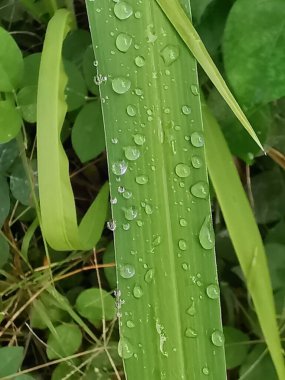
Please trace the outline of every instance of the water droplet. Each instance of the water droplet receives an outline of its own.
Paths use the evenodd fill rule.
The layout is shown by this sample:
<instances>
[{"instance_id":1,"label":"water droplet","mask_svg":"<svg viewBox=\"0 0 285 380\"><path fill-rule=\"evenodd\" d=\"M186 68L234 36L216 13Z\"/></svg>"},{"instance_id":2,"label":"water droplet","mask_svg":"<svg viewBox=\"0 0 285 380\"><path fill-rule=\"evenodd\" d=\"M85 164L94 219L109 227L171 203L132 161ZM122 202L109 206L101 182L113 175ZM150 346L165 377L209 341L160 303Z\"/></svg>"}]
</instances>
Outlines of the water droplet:
<instances>
[{"instance_id":1,"label":"water droplet","mask_svg":"<svg viewBox=\"0 0 285 380\"><path fill-rule=\"evenodd\" d=\"M142 89L138 88L135 89L135 94L139 96L143 95L143 93Z\"/></svg>"},{"instance_id":2,"label":"water droplet","mask_svg":"<svg viewBox=\"0 0 285 380\"><path fill-rule=\"evenodd\" d=\"M162 236L158 235L157 236L156 235L152 241L152 245L155 247L160 245L161 243L161 237Z\"/></svg>"},{"instance_id":3,"label":"water droplet","mask_svg":"<svg viewBox=\"0 0 285 380\"><path fill-rule=\"evenodd\" d=\"M198 156L193 156L191 160L192 164L193 167L197 169L201 168L203 165L203 160Z\"/></svg>"},{"instance_id":4,"label":"water droplet","mask_svg":"<svg viewBox=\"0 0 285 380\"><path fill-rule=\"evenodd\" d=\"M112 87L114 91L118 94L123 94L127 92L130 88L131 86L131 82L129 79L122 77L117 77L112 80Z\"/></svg>"},{"instance_id":5,"label":"water droplet","mask_svg":"<svg viewBox=\"0 0 285 380\"><path fill-rule=\"evenodd\" d=\"M122 192L124 198L126 199L130 199L132 196L132 192L127 190L124 190L123 193Z\"/></svg>"},{"instance_id":6,"label":"water droplet","mask_svg":"<svg viewBox=\"0 0 285 380\"><path fill-rule=\"evenodd\" d=\"M137 216L138 213L136 208L134 207L130 207L124 210L125 218L130 221L134 220Z\"/></svg>"},{"instance_id":7,"label":"water droplet","mask_svg":"<svg viewBox=\"0 0 285 380\"><path fill-rule=\"evenodd\" d=\"M207 183L202 181L197 183L191 187L191 191L192 195L198 198L200 198L204 199L208 197L209 191L209 187Z\"/></svg>"},{"instance_id":8,"label":"water droplet","mask_svg":"<svg viewBox=\"0 0 285 380\"><path fill-rule=\"evenodd\" d=\"M128 264L124 264L126 265L121 266L119 270L121 277L122 277L126 279L132 278L135 274L135 269L132 265Z\"/></svg>"},{"instance_id":9,"label":"water droplet","mask_svg":"<svg viewBox=\"0 0 285 380\"><path fill-rule=\"evenodd\" d=\"M220 294L219 287L217 285L213 284L209 285L206 289L206 292L209 298L214 299L218 299Z\"/></svg>"},{"instance_id":10,"label":"water droplet","mask_svg":"<svg viewBox=\"0 0 285 380\"><path fill-rule=\"evenodd\" d=\"M191 305L187 310L187 314L189 314L191 316L195 316L196 314L196 309L194 300L193 300Z\"/></svg>"},{"instance_id":11,"label":"water droplet","mask_svg":"<svg viewBox=\"0 0 285 380\"><path fill-rule=\"evenodd\" d=\"M150 283L153 281L155 271L154 273L154 269L149 269L146 273L144 277L145 282Z\"/></svg>"},{"instance_id":12,"label":"water droplet","mask_svg":"<svg viewBox=\"0 0 285 380\"><path fill-rule=\"evenodd\" d=\"M202 134L198 132L195 132L191 134L191 141L192 145L199 148L204 146L204 138Z\"/></svg>"},{"instance_id":13,"label":"water droplet","mask_svg":"<svg viewBox=\"0 0 285 380\"><path fill-rule=\"evenodd\" d=\"M131 5L124 1L119 1L121 2L117 2L114 7L114 12L117 18L121 20L124 20L130 17L133 13L133 9Z\"/></svg>"},{"instance_id":14,"label":"water droplet","mask_svg":"<svg viewBox=\"0 0 285 380\"><path fill-rule=\"evenodd\" d=\"M205 375L209 375L209 373L210 373L208 368L206 367L205 366L202 370L202 373Z\"/></svg>"},{"instance_id":15,"label":"water droplet","mask_svg":"<svg viewBox=\"0 0 285 380\"><path fill-rule=\"evenodd\" d=\"M218 330L217 330L213 332L211 336L212 343L216 346L219 347L223 346L224 342L224 336L222 332Z\"/></svg>"},{"instance_id":16,"label":"water droplet","mask_svg":"<svg viewBox=\"0 0 285 380\"><path fill-rule=\"evenodd\" d=\"M191 328L187 328L185 331L185 336L188 338L196 338L198 336L197 332L193 329Z\"/></svg>"},{"instance_id":17,"label":"water droplet","mask_svg":"<svg viewBox=\"0 0 285 380\"><path fill-rule=\"evenodd\" d=\"M139 299L140 298L143 296L143 292L142 288L138 285L136 285L133 289L133 293L134 297Z\"/></svg>"},{"instance_id":18,"label":"water droplet","mask_svg":"<svg viewBox=\"0 0 285 380\"><path fill-rule=\"evenodd\" d=\"M182 269L186 271L187 271L189 267L187 263L183 263L182 265Z\"/></svg>"},{"instance_id":19,"label":"water droplet","mask_svg":"<svg viewBox=\"0 0 285 380\"><path fill-rule=\"evenodd\" d=\"M130 225L131 224L127 223L122 225L123 229L123 230L128 231L130 229Z\"/></svg>"},{"instance_id":20,"label":"water droplet","mask_svg":"<svg viewBox=\"0 0 285 380\"><path fill-rule=\"evenodd\" d=\"M162 49L160 53L163 59L166 66L169 66L179 58L179 48L176 46L172 45L168 45L163 49Z\"/></svg>"},{"instance_id":21,"label":"water droplet","mask_svg":"<svg viewBox=\"0 0 285 380\"><path fill-rule=\"evenodd\" d=\"M176 166L175 171L177 175L178 176L182 178L185 178L189 176L190 174L190 167L188 165L181 163Z\"/></svg>"},{"instance_id":22,"label":"water droplet","mask_svg":"<svg viewBox=\"0 0 285 380\"><path fill-rule=\"evenodd\" d=\"M182 227L186 227L188 225L187 221L183 218L182 217L179 221L179 223Z\"/></svg>"},{"instance_id":23,"label":"water droplet","mask_svg":"<svg viewBox=\"0 0 285 380\"><path fill-rule=\"evenodd\" d=\"M137 160L140 156L140 152L138 148L134 146L131 146L124 148L125 156L128 160L133 161Z\"/></svg>"},{"instance_id":24,"label":"water droplet","mask_svg":"<svg viewBox=\"0 0 285 380\"><path fill-rule=\"evenodd\" d=\"M118 201L116 197L110 199L110 203L113 205L117 204Z\"/></svg>"},{"instance_id":25,"label":"water droplet","mask_svg":"<svg viewBox=\"0 0 285 380\"><path fill-rule=\"evenodd\" d=\"M182 107L182 112L184 115L188 115L191 114L191 108L189 106L185 105L183 106Z\"/></svg>"},{"instance_id":26,"label":"water droplet","mask_svg":"<svg viewBox=\"0 0 285 380\"><path fill-rule=\"evenodd\" d=\"M136 182L141 185L147 184L149 180L148 176L144 175L140 175L142 176L137 176L136 178Z\"/></svg>"},{"instance_id":27,"label":"water droplet","mask_svg":"<svg viewBox=\"0 0 285 380\"><path fill-rule=\"evenodd\" d=\"M191 85L191 90L192 94L196 96L199 95L199 91L197 85Z\"/></svg>"},{"instance_id":28,"label":"water droplet","mask_svg":"<svg viewBox=\"0 0 285 380\"><path fill-rule=\"evenodd\" d=\"M199 236L199 240L201 245L204 249L209 250L213 248L215 243L214 233L212 223L211 217L209 216L207 217L206 217L200 231Z\"/></svg>"},{"instance_id":29,"label":"water droplet","mask_svg":"<svg viewBox=\"0 0 285 380\"><path fill-rule=\"evenodd\" d=\"M142 15L141 16L141 12L137 11L135 13L135 18L140 19Z\"/></svg>"},{"instance_id":30,"label":"water droplet","mask_svg":"<svg viewBox=\"0 0 285 380\"><path fill-rule=\"evenodd\" d=\"M124 175L126 173L128 166L127 161L126 163L123 159L122 161L118 161L112 164L112 171L115 175L120 176Z\"/></svg>"},{"instance_id":31,"label":"water droplet","mask_svg":"<svg viewBox=\"0 0 285 380\"><path fill-rule=\"evenodd\" d=\"M187 244L185 240L181 239L180 241L179 239L178 245L180 250L184 251L187 250Z\"/></svg>"},{"instance_id":32,"label":"water droplet","mask_svg":"<svg viewBox=\"0 0 285 380\"><path fill-rule=\"evenodd\" d=\"M132 37L129 35L125 33L121 33L117 36L116 41L116 47L117 47L119 51L123 52L127 52L130 47L132 43Z\"/></svg>"},{"instance_id":33,"label":"water droplet","mask_svg":"<svg viewBox=\"0 0 285 380\"><path fill-rule=\"evenodd\" d=\"M128 359L132 357L134 352L131 344L127 338L121 337L118 344L118 353L120 357L124 359Z\"/></svg>"},{"instance_id":34,"label":"water droplet","mask_svg":"<svg viewBox=\"0 0 285 380\"><path fill-rule=\"evenodd\" d=\"M143 67L145 65L145 61L144 57L140 56L137 56L135 59L135 64L139 67Z\"/></svg>"},{"instance_id":35,"label":"water droplet","mask_svg":"<svg viewBox=\"0 0 285 380\"><path fill-rule=\"evenodd\" d=\"M115 231L116 227L116 221L112 219L111 220L107 222L107 228L111 231Z\"/></svg>"},{"instance_id":36,"label":"water droplet","mask_svg":"<svg viewBox=\"0 0 285 380\"><path fill-rule=\"evenodd\" d=\"M144 208L145 209L145 213L149 215L151 215L153 212L153 210L151 206L152 205L146 204Z\"/></svg>"},{"instance_id":37,"label":"water droplet","mask_svg":"<svg viewBox=\"0 0 285 380\"><path fill-rule=\"evenodd\" d=\"M134 141L137 145L142 146L145 142L145 136L141 134L137 134L133 136L134 140Z\"/></svg>"},{"instance_id":38,"label":"water droplet","mask_svg":"<svg viewBox=\"0 0 285 380\"><path fill-rule=\"evenodd\" d=\"M129 319L126 323L127 327L130 328L134 328L135 326L134 322L130 320Z\"/></svg>"},{"instance_id":39,"label":"water droplet","mask_svg":"<svg viewBox=\"0 0 285 380\"><path fill-rule=\"evenodd\" d=\"M118 189L118 193L123 194L124 194L125 190L126 189L122 186L119 186Z\"/></svg>"},{"instance_id":40,"label":"water droplet","mask_svg":"<svg viewBox=\"0 0 285 380\"><path fill-rule=\"evenodd\" d=\"M140 220L138 220L137 223L138 226L141 227L143 226L143 222Z\"/></svg>"},{"instance_id":41,"label":"water droplet","mask_svg":"<svg viewBox=\"0 0 285 380\"><path fill-rule=\"evenodd\" d=\"M136 107L133 105L128 105L126 110L128 115L132 117L134 117L136 115L137 111Z\"/></svg>"}]
</instances>

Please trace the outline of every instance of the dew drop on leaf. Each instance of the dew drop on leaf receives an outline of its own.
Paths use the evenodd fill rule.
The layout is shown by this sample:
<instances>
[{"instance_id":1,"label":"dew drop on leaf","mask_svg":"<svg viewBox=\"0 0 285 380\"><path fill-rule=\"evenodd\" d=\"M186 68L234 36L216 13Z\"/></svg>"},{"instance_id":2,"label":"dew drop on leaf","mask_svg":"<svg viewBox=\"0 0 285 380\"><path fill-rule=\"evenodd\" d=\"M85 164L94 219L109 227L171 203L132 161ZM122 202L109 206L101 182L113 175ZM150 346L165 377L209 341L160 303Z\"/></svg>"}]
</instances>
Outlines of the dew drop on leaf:
<instances>
[{"instance_id":1,"label":"dew drop on leaf","mask_svg":"<svg viewBox=\"0 0 285 380\"><path fill-rule=\"evenodd\" d=\"M220 294L220 292L218 286L214 284L210 284L212 285L207 286L206 291L208 297L212 299L218 299Z\"/></svg>"},{"instance_id":2,"label":"dew drop on leaf","mask_svg":"<svg viewBox=\"0 0 285 380\"><path fill-rule=\"evenodd\" d=\"M192 166L196 169L198 169L202 167L203 165L203 161L201 157L197 156L193 156L191 160Z\"/></svg>"},{"instance_id":3,"label":"dew drop on leaf","mask_svg":"<svg viewBox=\"0 0 285 380\"><path fill-rule=\"evenodd\" d=\"M132 278L135 274L135 269L132 265L128 264L124 264L126 265L122 265L119 270L120 276L126 279Z\"/></svg>"},{"instance_id":4,"label":"dew drop on leaf","mask_svg":"<svg viewBox=\"0 0 285 380\"><path fill-rule=\"evenodd\" d=\"M191 316L195 316L196 314L196 309L194 300L192 300L192 304L191 305L187 310L187 314L189 314Z\"/></svg>"},{"instance_id":5,"label":"dew drop on leaf","mask_svg":"<svg viewBox=\"0 0 285 380\"><path fill-rule=\"evenodd\" d=\"M113 220L108 221L107 224L107 228L111 231L115 231L116 227L116 221L112 219Z\"/></svg>"},{"instance_id":6,"label":"dew drop on leaf","mask_svg":"<svg viewBox=\"0 0 285 380\"><path fill-rule=\"evenodd\" d=\"M134 322L130 320L129 319L126 323L127 327L130 328L134 328L135 326Z\"/></svg>"},{"instance_id":7,"label":"dew drop on leaf","mask_svg":"<svg viewBox=\"0 0 285 380\"><path fill-rule=\"evenodd\" d=\"M218 347L220 347L224 345L224 336L222 332L218 330L217 330L213 332L211 336L211 340L214 345Z\"/></svg>"},{"instance_id":8,"label":"dew drop on leaf","mask_svg":"<svg viewBox=\"0 0 285 380\"><path fill-rule=\"evenodd\" d=\"M129 79L122 77L117 77L112 80L112 87L115 93L116 92L118 94L123 94L127 92L130 88L131 86L131 82Z\"/></svg>"},{"instance_id":9,"label":"dew drop on leaf","mask_svg":"<svg viewBox=\"0 0 285 380\"><path fill-rule=\"evenodd\" d=\"M130 207L124 210L124 212L125 218L130 221L134 220L137 217L138 213L136 208L134 207Z\"/></svg>"},{"instance_id":10,"label":"dew drop on leaf","mask_svg":"<svg viewBox=\"0 0 285 380\"><path fill-rule=\"evenodd\" d=\"M145 282L150 283L153 281L154 275L154 269L149 269L145 274L144 278Z\"/></svg>"},{"instance_id":11,"label":"dew drop on leaf","mask_svg":"<svg viewBox=\"0 0 285 380\"><path fill-rule=\"evenodd\" d=\"M176 166L175 171L177 175L178 176L182 178L185 178L189 176L190 174L190 167L188 165L181 163Z\"/></svg>"},{"instance_id":12,"label":"dew drop on leaf","mask_svg":"<svg viewBox=\"0 0 285 380\"><path fill-rule=\"evenodd\" d=\"M199 182L195 184L191 187L191 191L192 195L198 198L200 198L204 199L208 197L209 191L209 187L207 183L202 181Z\"/></svg>"},{"instance_id":13,"label":"dew drop on leaf","mask_svg":"<svg viewBox=\"0 0 285 380\"><path fill-rule=\"evenodd\" d=\"M127 52L130 47L132 43L132 37L129 35L125 33L121 33L117 36L116 41L116 46L119 51L123 52Z\"/></svg>"},{"instance_id":14,"label":"dew drop on leaf","mask_svg":"<svg viewBox=\"0 0 285 380\"><path fill-rule=\"evenodd\" d=\"M143 292L142 288L138 285L136 285L133 289L133 293L134 297L139 299L140 298L143 296Z\"/></svg>"},{"instance_id":15,"label":"dew drop on leaf","mask_svg":"<svg viewBox=\"0 0 285 380\"><path fill-rule=\"evenodd\" d=\"M133 161L137 160L140 156L140 152L138 148L134 146L131 146L124 148L125 156L129 161Z\"/></svg>"},{"instance_id":16,"label":"dew drop on leaf","mask_svg":"<svg viewBox=\"0 0 285 380\"><path fill-rule=\"evenodd\" d=\"M187 244L185 240L181 239L180 241L179 239L178 245L180 250L184 251L187 250Z\"/></svg>"},{"instance_id":17,"label":"dew drop on leaf","mask_svg":"<svg viewBox=\"0 0 285 380\"><path fill-rule=\"evenodd\" d=\"M187 222L186 219L182 218L181 218L179 221L180 226L185 227L189 224Z\"/></svg>"},{"instance_id":18,"label":"dew drop on leaf","mask_svg":"<svg viewBox=\"0 0 285 380\"><path fill-rule=\"evenodd\" d=\"M183 105L182 108L182 112L184 115L188 115L191 114L191 108L187 105Z\"/></svg>"},{"instance_id":19,"label":"dew drop on leaf","mask_svg":"<svg viewBox=\"0 0 285 380\"><path fill-rule=\"evenodd\" d=\"M134 141L137 145L142 146L145 142L145 136L141 134L137 134L133 136L134 140Z\"/></svg>"},{"instance_id":20,"label":"dew drop on leaf","mask_svg":"<svg viewBox=\"0 0 285 380\"><path fill-rule=\"evenodd\" d=\"M114 7L114 12L117 18L121 20L124 20L130 17L133 13L133 9L131 5L124 1L119 1L121 2L116 3Z\"/></svg>"},{"instance_id":21,"label":"dew drop on leaf","mask_svg":"<svg viewBox=\"0 0 285 380\"><path fill-rule=\"evenodd\" d=\"M179 49L177 46L173 45L167 45L166 47L162 49L160 53L166 66L169 66L179 58Z\"/></svg>"},{"instance_id":22,"label":"dew drop on leaf","mask_svg":"<svg viewBox=\"0 0 285 380\"><path fill-rule=\"evenodd\" d=\"M135 64L139 67L143 67L145 65L145 61L144 57L140 56L137 56L135 59Z\"/></svg>"},{"instance_id":23,"label":"dew drop on leaf","mask_svg":"<svg viewBox=\"0 0 285 380\"><path fill-rule=\"evenodd\" d=\"M120 357L124 359L128 359L132 357L134 352L131 344L127 338L121 337L118 344L118 353Z\"/></svg>"},{"instance_id":24,"label":"dew drop on leaf","mask_svg":"<svg viewBox=\"0 0 285 380\"><path fill-rule=\"evenodd\" d=\"M128 115L132 117L134 117L136 115L137 111L136 107L133 105L128 105L126 110Z\"/></svg>"},{"instance_id":25,"label":"dew drop on leaf","mask_svg":"<svg viewBox=\"0 0 285 380\"><path fill-rule=\"evenodd\" d=\"M197 330L195 330L191 328L187 328L185 331L185 336L188 338L196 338L198 335L196 331Z\"/></svg>"},{"instance_id":26,"label":"dew drop on leaf","mask_svg":"<svg viewBox=\"0 0 285 380\"><path fill-rule=\"evenodd\" d=\"M204 138L202 134L198 132L195 132L191 134L191 142L193 146L199 148L204 146Z\"/></svg>"},{"instance_id":27,"label":"dew drop on leaf","mask_svg":"<svg viewBox=\"0 0 285 380\"><path fill-rule=\"evenodd\" d=\"M115 175L120 176L124 175L126 173L128 166L127 161L126 163L123 159L122 161L118 161L112 164L112 171Z\"/></svg>"},{"instance_id":28,"label":"dew drop on leaf","mask_svg":"<svg viewBox=\"0 0 285 380\"><path fill-rule=\"evenodd\" d=\"M205 366L202 370L202 373L207 376L210 374L208 373L210 373L208 368L206 367Z\"/></svg>"},{"instance_id":29,"label":"dew drop on leaf","mask_svg":"<svg viewBox=\"0 0 285 380\"><path fill-rule=\"evenodd\" d=\"M212 221L210 216L209 216L207 217L206 217L199 233L199 240L201 245L204 249L209 250L213 248L215 243L214 233L212 225Z\"/></svg>"}]
</instances>

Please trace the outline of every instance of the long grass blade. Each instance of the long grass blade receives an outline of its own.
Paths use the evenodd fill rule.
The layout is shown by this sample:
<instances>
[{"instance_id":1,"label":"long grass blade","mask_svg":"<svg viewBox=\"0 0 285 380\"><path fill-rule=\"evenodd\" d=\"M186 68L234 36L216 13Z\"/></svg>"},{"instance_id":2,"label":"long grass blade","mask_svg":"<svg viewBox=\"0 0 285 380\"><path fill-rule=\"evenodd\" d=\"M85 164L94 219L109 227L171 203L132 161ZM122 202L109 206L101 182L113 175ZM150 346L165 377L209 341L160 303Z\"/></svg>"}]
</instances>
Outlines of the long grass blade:
<instances>
[{"instance_id":1,"label":"long grass blade","mask_svg":"<svg viewBox=\"0 0 285 380\"><path fill-rule=\"evenodd\" d=\"M226 376L217 276L215 260L207 175L205 161L200 102L198 92L196 62L155 1L130 2L106 0L102 2L87 1L87 6L96 59L98 63L97 82L101 83L100 88L107 146L113 220L109 225L115 232L115 244L118 279L117 303L120 320L120 334L119 353L123 357L127 379L197 379L207 378L223 380ZM190 10L189 0L181 2L189 14Z\"/></svg>"},{"instance_id":2,"label":"long grass blade","mask_svg":"<svg viewBox=\"0 0 285 380\"><path fill-rule=\"evenodd\" d=\"M263 243L255 219L227 145L217 122L210 112L206 105L202 107L206 141L206 154L209 172L216 193L237 255L246 280L249 292L252 298L257 315L277 372L280 380L285 379L285 372L283 355L277 326L272 288L265 253Z\"/></svg>"}]
</instances>

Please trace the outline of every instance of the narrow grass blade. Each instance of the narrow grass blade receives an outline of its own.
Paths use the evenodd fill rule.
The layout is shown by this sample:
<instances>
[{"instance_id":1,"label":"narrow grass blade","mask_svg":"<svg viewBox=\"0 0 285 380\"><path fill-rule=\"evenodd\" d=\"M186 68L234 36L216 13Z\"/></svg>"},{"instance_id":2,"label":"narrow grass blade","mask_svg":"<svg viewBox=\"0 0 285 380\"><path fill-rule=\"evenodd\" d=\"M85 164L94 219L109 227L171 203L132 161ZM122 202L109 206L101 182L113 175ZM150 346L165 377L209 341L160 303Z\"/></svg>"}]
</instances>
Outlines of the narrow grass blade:
<instances>
[{"instance_id":1,"label":"narrow grass blade","mask_svg":"<svg viewBox=\"0 0 285 380\"><path fill-rule=\"evenodd\" d=\"M222 96L238 119L254 140L260 147L263 151L263 148L256 134L241 108L235 99L211 58L198 34L192 24L189 18L177 0L156 0L183 40L199 63Z\"/></svg>"},{"instance_id":2,"label":"narrow grass blade","mask_svg":"<svg viewBox=\"0 0 285 380\"><path fill-rule=\"evenodd\" d=\"M100 88L106 136L112 204L113 220L110 225L115 231L115 245L118 279L117 303L120 320L120 335L119 352L124 360L127 379L197 379L207 378L223 380L226 376L217 277L207 175L205 161L200 102L198 92L196 62L155 1L131 2L106 0L102 3L87 1L89 21L98 68L97 81L101 83ZM189 1L181 1L186 10L190 12Z\"/></svg>"},{"instance_id":3,"label":"narrow grass blade","mask_svg":"<svg viewBox=\"0 0 285 380\"><path fill-rule=\"evenodd\" d=\"M56 12L53 18L49 22L45 38L40 67L38 90L37 113L37 142L38 162L39 190L43 233L50 246L57 250L73 250L78 249L87 250L95 246L101 235L106 217L108 205L108 185L105 184L82 220L78 228L75 203L69 176L69 163L61 142L60 135L67 109L64 94L67 78L64 72L61 54L64 39L70 29L71 17L67 10L61 9Z\"/></svg>"},{"instance_id":4,"label":"narrow grass blade","mask_svg":"<svg viewBox=\"0 0 285 380\"><path fill-rule=\"evenodd\" d=\"M224 138L220 129L216 121L205 104L202 109L206 140L206 155L209 172L212 181L238 258L246 280L249 292L252 298L259 321L273 361L280 380L285 379L285 371L284 362L276 318L271 283L266 258L262 241L255 219L244 190L240 181L239 176Z\"/></svg>"}]
</instances>

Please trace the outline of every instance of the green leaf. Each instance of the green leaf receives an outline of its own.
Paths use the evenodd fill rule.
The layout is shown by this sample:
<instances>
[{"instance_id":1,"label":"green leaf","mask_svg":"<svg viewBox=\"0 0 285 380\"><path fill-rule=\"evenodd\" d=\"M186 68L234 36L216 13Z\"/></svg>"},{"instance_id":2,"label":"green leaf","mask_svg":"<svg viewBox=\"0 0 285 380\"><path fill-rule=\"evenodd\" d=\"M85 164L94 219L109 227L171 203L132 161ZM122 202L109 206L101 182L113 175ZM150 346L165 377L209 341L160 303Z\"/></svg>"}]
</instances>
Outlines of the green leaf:
<instances>
[{"instance_id":1,"label":"green leaf","mask_svg":"<svg viewBox=\"0 0 285 380\"><path fill-rule=\"evenodd\" d=\"M26 121L30 123L35 123L36 121L37 98L37 87L35 86L29 86L27 87L23 87L19 92L17 95L17 102L23 118Z\"/></svg>"},{"instance_id":2,"label":"green leaf","mask_svg":"<svg viewBox=\"0 0 285 380\"><path fill-rule=\"evenodd\" d=\"M103 302L104 308L105 318L107 321L113 319L115 315L115 301L113 297L109 293L103 289L93 288L82 291L76 300L76 308L80 315L84 317L97 326L101 326L103 314L102 305Z\"/></svg>"},{"instance_id":3,"label":"green leaf","mask_svg":"<svg viewBox=\"0 0 285 380\"><path fill-rule=\"evenodd\" d=\"M76 365L77 367L80 363L81 362L77 359L73 359L72 361L60 363L60 364L56 366L52 374L51 380L61 380L67 378L70 380L78 380L79 372L75 371ZM73 373L72 375L70 374Z\"/></svg>"},{"instance_id":4,"label":"green leaf","mask_svg":"<svg viewBox=\"0 0 285 380\"><path fill-rule=\"evenodd\" d=\"M199 23L202 16L206 9L213 1L214 0L191 0L191 7L193 15L194 20Z\"/></svg>"},{"instance_id":5,"label":"green leaf","mask_svg":"<svg viewBox=\"0 0 285 380\"><path fill-rule=\"evenodd\" d=\"M32 206L33 202L30 184L25 170L21 161L19 161L13 166L10 178L10 189L13 196L24 205L28 206ZM36 160L32 160L31 163L32 175L33 173L34 188L37 196L38 192L37 166Z\"/></svg>"},{"instance_id":6,"label":"green leaf","mask_svg":"<svg viewBox=\"0 0 285 380\"><path fill-rule=\"evenodd\" d=\"M6 30L0 27L0 92L10 92L17 89L19 85L22 78L23 70L23 60L21 51L14 40ZM0 115L2 112L0 108Z\"/></svg>"},{"instance_id":7,"label":"green leaf","mask_svg":"<svg viewBox=\"0 0 285 380\"><path fill-rule=\"evenodd\" d=\"M57 11L49 23L46 34L42 56L39 81L37 111L37 137L39 184L42 226L44 235L50 246L56 250L73 250L78 249L87 250L93 248L100 238L105 222L108 206L108 185L105 184L83 218L78 228L74 197L69 176L69 164L60 139L60 134L67 109L64 99L64 92L67 78L64 72L61 58L62 46L63 41L69 29L70 15L66 10L62 9Z\"/></svg>"},{"instance_id":8,"label":"green leaf","mask_svg":"<svg viewBox=\"0 0 285 380\"><path fill-rule=\"evenodd\" d=\"M9 213L10 209L10 200L9 187L7 181L7 179L1 175L0 176L0 227L1 229Z\"/></svg>"},{"instance_id":9,"label":"green leaf","mask_svg":"<svg viewBox=\"0 0 285 380\"><path fill-rule=\"evenodd\" d=\"M55 334L50 333L47 342L47 355L50 360L65 357L72 355L77 352L81 345L82 339L82 334L80 329L77 325L73 324L69 324L65 323L55 327Z\"/></svg>"},{"instance_id":10,"label":"green leaf","mask_svg":"<svg viewBox=\"0 0 285 380\"><path fill-rule=\"evenodd\" d=\"M24 357L24 348L22 347L1 347L0 350L0 376L3 377L15 374L20 368Z\"/></svg>"},{"instance_id":11,"label":"green leaf","mask_svg":"<svg viewBox=\"0 0 285 380\"><path fill-rule=\"evenodd\" d=\"M228 19L225 31L223 48L226 73L231 85L239 99L245 104L250 107L257 104L265 104L269 102L280 98L285 95L285 73L283 67L285 59L285 32L284 25L285 3L281 0L259 1L261 0L237 0L234 5L231 11Z\"/></svg>"},{"instance_id":12,"label":"green leaf","mask_svg":"<svg viewBox=\"0 0 285 380\"><path fill-rule=\"evenodd\" d=\"M99 100L88 104L83 107L80 111L75 120L71 135L73 148L80 159L82 163L93 159L99 155L104 150L105 146L105 140L103 122L101 107Z\"/></svg>"},{"instance_id":13,"label":"green leaf","mask_svg":"<svg viewBox=\"0 0 285 380\"><path fill-rule=\"evenodd\" d=\"M78 30L71 31L67 36L64 42L63 47L63 57L67 60L73 62L77 67L81 66L84 53L87 47L91 44L91 40L90 33L85 30L81 29L76 29Z\"/></svg>"},{"instance_id":14,"label":"green leaf","mask_svg":"<svg viewBox=\"0 0 285 380\"><path fill-rule=\"evenodd\" d=\"M271 277L272 285L274 290L278 289L283 288L285 287L284 276L285 278L285 245L270 243L265 246L266 250L269 268Z\"/></svg>"},{"instance_id":15,"label":"green leaf","mask_svg":"<svg viewBox=\"0 0 285 380\"><path fill-rule=\"evenodd\" d=\"M13 104L9 101L5 100L6 101L0 101L0 143L4 143L8 142L18 135L22 124L22 120L20 114Z\"/></svg>"},{"instance_id":16,"label":"green leaf","mask_svg":"<svg viewBox=\"0 0 285 380\"><path fill-rule=\"evenodd\" d=\"M227 326L224 326L225 344L226 361L227 365L227 369L231 369L241 365L245 360L247 356L248 351L250 347L248 343L249 342L249 338L246 334L239 330L235 328Z\"/></svg>"},{"instance_id":17,"label":"green leaf","mask_svg":"<svg viewBox=\"0 0 285 380\"><path fill-rule=\"evenodd\" d=\"M41 53L35 53L30 55L29 55L24 58L24 73L22 83L22 87L37 86L38 82L39 70L41 57Z\"/></svg>"},{"instance_id":18,"label":"green leaf","mask_svg":"<svg viewBox=\"0 0 285 380\"><path fill-rule=\"evenodd\" d=\"M116 289L117 285L116 271L116 267L115 266L110 268L106 267L104 269L104 273L109 285L112 290ZM113 241L107 246L106 250L103 255L103 264L106 264L115 263L115 258L114 243Z\"/></svg>"},{"instance_id":19,"label":"green leaf","mask_svg":"<svg viewBox=\"0 0 285 380\"><path fill-rule=\"evenodd\" d=\"M22 375L17 376L13 379L16 380L36 380L33 376L24 374Z\"/></svg>"},{"instance_id":20,"label":"green leaf","mask_svg":"<svg viewBox=\"0 0 285 380\"><path fill-rule=\"evenodd\" d=\"M4 268L2 267L8 262L9 258L9 245L5 238L1 235L0 236L0 268Z\"/></svg>"},{"instance_id":21,"label":"green leaf","mask_svg":"<svg viewBox=\"0 0 285 380\"><path fill-rule=\"evenodd\" d=\"M95 60L94 53L92 46L91 44L90 46L88 46L84 54L83 58L83 62L82 66L84 78L88 89L91 93L95 95L99 95L99 86L95 84L95 79L97 72L96 73L96 68L94 65Z\"/></svg>"},{"instance_id":22,"label":"green leaf","mask_svg":"<svg viewBox=\"0 0 285 380\"><path fill-rule=\"evenodd\" d=\"M74 63L69 61L64 60L64 69L66 74L68 78L68 81L65 89L65 93L67 97L66 100L68 107L68 111L72 111L77 109L81 107L86 101L87 93L87 88L84 80L81 73Z\"/></svg>"},{"instance_id":23,"label":"green leaf","mask_svg":"<svg viewBox=\"0 0 285 380\"><path fill-rule=\"evenodd\" d=\"M16 158L19 154L19 151L18 146L16 140L13 140L9 142L4 144L0 144L0 172L4 172L9 169L11 165L12 165Z\"/></svg>"},{"instance_id":24,"label":"green leaf","mask_svg":"<svg viewBox=\"0 0 285 380\"><path fill-rule=\"evenodd\" d=\"M238 258L255 308L264 337L279 375L280 379L285 378L285 371L284 362L278 328L276 318L272 289L268 267L262 239L252 211L242 185L236 168L224 138L217 122L205 104L203 106L203 117L206 140L206 155L210 175L222 212Z\"/></svg>"},{"instance_id":25,"label":"green leaf","mask_svg":"<svg viewBox=\"0 0 285 380\"><path fill-rule=\"evenodd\" d=\"M261 144L252 127L243 112L241 108L235 99L211 58L199 36L178 0L169 1L167 0L156 0L182 39L188 47L209 78L220 93L238 119L256 143L263 149Z\"/></svg>"}]
</instances>

